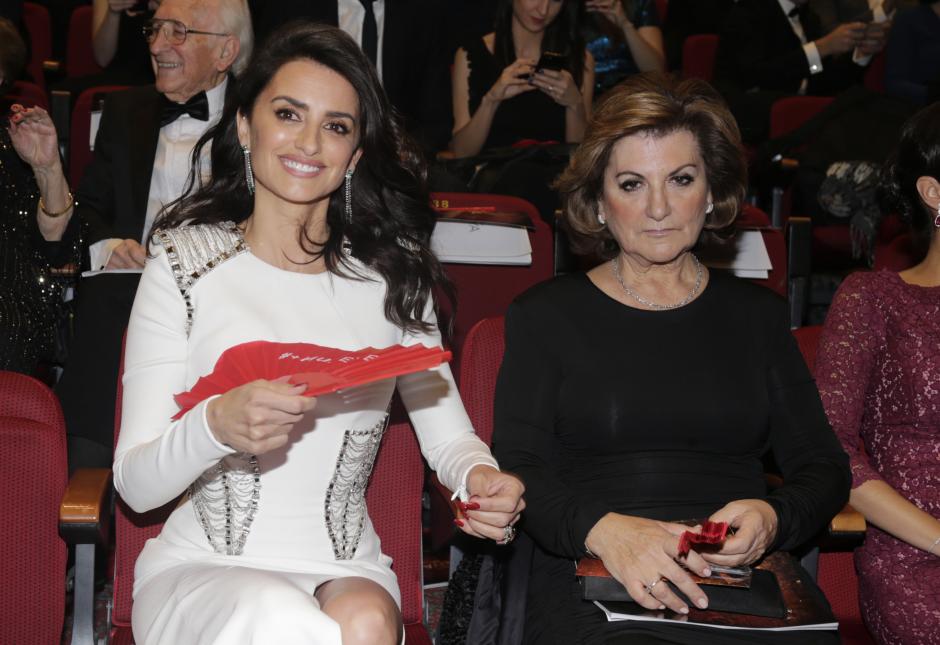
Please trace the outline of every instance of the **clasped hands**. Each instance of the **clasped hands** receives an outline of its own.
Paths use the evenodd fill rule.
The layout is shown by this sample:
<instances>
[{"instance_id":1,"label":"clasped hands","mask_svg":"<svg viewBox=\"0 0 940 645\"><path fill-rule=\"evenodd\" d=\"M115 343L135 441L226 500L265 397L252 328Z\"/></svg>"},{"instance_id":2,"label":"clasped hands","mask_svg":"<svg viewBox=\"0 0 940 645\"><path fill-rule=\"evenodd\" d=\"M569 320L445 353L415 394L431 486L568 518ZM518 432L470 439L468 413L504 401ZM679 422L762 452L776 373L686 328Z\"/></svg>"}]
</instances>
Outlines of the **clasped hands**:
<instances>
[{"instance_id":1,"label":"clasped hands","mask_svg":"<svg viewBox=\"0 0 940 645\"><path fill-rule=\"evenodd\" d=\"M777 515L766 501L752 499L732 501L708 518L715 522L727 522L732 531L718 550L700 553L691 550L686 557L680 559L678 553L679 537L690 527L680 524L610 513L597 522L588 534L585 544L590 551L602 560L612 576L622 584L635 602L647 609L654 610L668 609L681 614L688 614L688 606L665 584L658 584L662 580L670 581L699 608L707 608L707 596L691 578L688 571L705 578L711 574L710 565L735 566L751 564L760 558L773 542L777 532Z\"/></svg>"}]
</instances>

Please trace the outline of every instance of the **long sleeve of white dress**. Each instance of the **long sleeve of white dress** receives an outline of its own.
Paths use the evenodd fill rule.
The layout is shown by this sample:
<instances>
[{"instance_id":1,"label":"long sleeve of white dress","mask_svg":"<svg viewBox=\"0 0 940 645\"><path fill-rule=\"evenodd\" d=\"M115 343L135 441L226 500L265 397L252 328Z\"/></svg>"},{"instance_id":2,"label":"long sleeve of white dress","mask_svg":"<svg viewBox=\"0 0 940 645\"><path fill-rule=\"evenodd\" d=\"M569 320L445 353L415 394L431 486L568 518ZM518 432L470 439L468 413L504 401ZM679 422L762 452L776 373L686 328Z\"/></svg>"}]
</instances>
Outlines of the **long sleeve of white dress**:
<instances>
[{"instance_id":1,"label":"long sleeve of white dress","mask_svg":"<svg viewBox=\"0 0 940 645\"><path fill-rule=\"evenodd\" d=\"M169 420L179 411L172 396L187 390L208 371L216 358L199 357L200 348L194 342L201 319L231 315L230 325L239 327L248 316L237 317L239 308L257 306L238 299L251 299L251 283L260 260L246 253L231 259L213 272L243 273L244 292L230 294L232 309L201 304L219 296L209 291L223 289L223 284L212 284L216 276L209 273L192 291L195 325L191 336L186 336L187 304L180 292L164 248L158 246L143 272L129 324L125 357L121 431L115 453L114 480L119 494L135 511L144 511L161 506L182 494L202 473L235 451L217 441L205 419L206 400L194 407L178 421ZM463 488L470 469L478 463L498 467L487 446L476 437L447 364L438 368L398 378L397 386L415 428L423 454L444 484L455 491ZM386 288L382 282L335 279L330 288L333 298L364 335L387 337L390 324L384 317L382 304ZM398 329L392 343L441 345L440 333L403 333ZM279 284L271 283L265 286L272 303L290 300L292 287L285 287L283 299L278 296ZM269 317L287 315L271 305ZM282 276L287 282L296 276Z\"/></svg>"}]
</instances>

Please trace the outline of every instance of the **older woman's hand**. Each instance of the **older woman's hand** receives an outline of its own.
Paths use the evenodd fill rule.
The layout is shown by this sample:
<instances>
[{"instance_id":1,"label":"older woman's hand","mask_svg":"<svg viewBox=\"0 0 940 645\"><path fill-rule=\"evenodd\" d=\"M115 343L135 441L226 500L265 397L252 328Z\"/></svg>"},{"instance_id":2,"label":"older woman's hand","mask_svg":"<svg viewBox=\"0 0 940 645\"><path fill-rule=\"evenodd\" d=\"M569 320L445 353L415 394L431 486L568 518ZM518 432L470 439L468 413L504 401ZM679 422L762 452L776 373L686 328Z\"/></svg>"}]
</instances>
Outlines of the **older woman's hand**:
<instances>
[{"instance_id":1,"label":"older woman's hand","mask_svg":"<svg viewBox=\"0 0 940 645\"><path fill-rule=\"evenodd\" d=\"M284 446L287 442L289 433L298 421L316 405L316 398L303 396L306 384L293 385L282 381L257 380L230 390L221 396L210 401L206 409L206 417L210 430L220 443L226 444L236 450L257 455L263 454Z\"/></svg>"},{"instance_id":2,"label":"older woman's hand","mask_svg":"<svg viewBox=\"0 0 940 645\"><path fill-rule=\"evenodd\" d=\"M490 466L481 464L472 468L467 479L467 489L470 496L467 503L459 502L458 506L464 515L454 522L466 533L474 536L492 539L500 543L507 543L511 541L515 532L514 526L525 506L523 498L524 486L519 478L511 474L500 471Z\"/></svg>"},{"instance_id":3,"label":"older woman's hand","mask_svg":"<svg viewBox=\"0 0 940 645\"><path fill-rule=\"evenodd\" d=\"M727 566L736 566L750 564L762 557L774 540L777 533L777 516L772 506L765 501L754 499L732 501L708 518L715 522L727 522L734 531L725 541L719 551L702 553L702 558L711 563Z\"/></svg>"},{"instance_id":4,"label":"older woman's hand","mask_svg":"<svg viewBox=\"0 0 940 645\"><path fill-rule=\"evenodd\" d=\"M688 613L688 606L662 581L669 580L688 598L700 608L707 608L707 598L699 586L695 584L685 569L677 561L679 536L689 527L683 525L612 513L607 513L590 531L585 542L588 549L603 561L606 568L621 583L636 602L647 609L668 609L680 613ZM707 563L692 550L684 563L689 569L704 577L711 575Z\"/></svg>"},{"instance_id":5,"label":"older woman's hand","mask_svg":"<svg viewBox=\"0 0 940 645\"><path fill-rule=\"evenodd\" d=\"M28 108L15 103L11 108L9 131L12 144L18 155L37 172L46 172L59 169L61 165L56 129L49 114L43 109L38 107Z\"/></svg>"}]
</instances>

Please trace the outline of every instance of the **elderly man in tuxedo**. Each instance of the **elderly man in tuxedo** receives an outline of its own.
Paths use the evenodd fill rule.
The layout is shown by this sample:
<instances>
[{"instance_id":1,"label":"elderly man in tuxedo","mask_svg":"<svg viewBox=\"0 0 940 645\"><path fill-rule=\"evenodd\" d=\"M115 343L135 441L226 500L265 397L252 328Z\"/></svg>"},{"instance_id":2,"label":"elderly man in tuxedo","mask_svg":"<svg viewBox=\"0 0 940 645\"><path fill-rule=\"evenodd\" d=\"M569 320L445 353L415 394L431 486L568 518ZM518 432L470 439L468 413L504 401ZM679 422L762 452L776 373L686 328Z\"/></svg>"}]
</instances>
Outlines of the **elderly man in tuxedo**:
<instances>
[{"instance_id":1,"label":"elderly man in tuxedo","mask_svg":"<svg viewBox=\"0 0 940 645\"><path fill-rule=\"evenodd\" d=\"M142 34L148 41L156 83L112 94L106 100L95 144L95 155L75 195L76 214L89 224L89 266L100 274L83 278L79 287L75 331L70 355L57 391L63 406L69 437L70 468L111 465L116 386L121 344L139 278L147 255L146 242L154 220L163 207L182 195L191 165L191 154L196 142L221 115L231 71L238 71L245 63L252 47L253 32L246 0L164 0Z\"/></svg>"},{"instance_id":2,"label":"elderly man in tuxedo","mask_svg":"<svg viewBox=\"0 0 940 645\"><path fill-rule=\"evenodd\" d=\"M404 118L406 128L429 153L445 148L450 139L452 122L449 65L454 53L448 50L449 39L445 25L445 11L450 11L449 2L442 0L276 0L249 0L259 43L273 30L291 20L304 19L339 27L357 41L375 65L384 88L392 104Z\"/></svg>"},{"instance_id":3,"label":"elderly man in tuxedo","mask_svg":"<svg viewBox=\"0 0 940 645\"><path fill-rule=\"evenodd\" d=\"M834 95L861 81L870 55L881 49L885 33L879 29L877 38L869 36L874 33L861 21L843 23L826 33L810 0L739 0L730 11L722 29L716 63L715 84L726 97L738 121L746 141L758 143L766 137L771 103L782 96L798 94L819 95ZM857 48L861 56L853 60L852 54Z\"/></svg>"}]
</instances>

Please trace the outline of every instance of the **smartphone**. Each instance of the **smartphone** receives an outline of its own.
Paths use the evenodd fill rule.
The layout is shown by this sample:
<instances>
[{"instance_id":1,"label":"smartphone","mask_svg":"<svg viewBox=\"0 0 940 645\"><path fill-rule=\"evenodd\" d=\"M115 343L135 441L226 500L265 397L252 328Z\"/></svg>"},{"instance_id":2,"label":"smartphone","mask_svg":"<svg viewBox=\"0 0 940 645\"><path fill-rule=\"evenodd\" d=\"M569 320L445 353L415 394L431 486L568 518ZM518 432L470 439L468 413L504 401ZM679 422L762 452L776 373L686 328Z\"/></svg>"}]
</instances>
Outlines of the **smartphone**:
<instances>
[{"instance_id":1,"label":"smartphone","mask_svg":"<svg viewBox=\"0 0 940 645\"><path fill-rule=\"evenodd\" d=\"M557 71L567 68L567 57L563 54L556 52L546 51L541 54L541 56L536 66L536 71L543 69L547 69Z\"/></svg>"}]
</instances>

